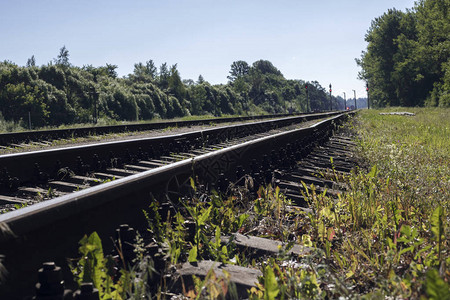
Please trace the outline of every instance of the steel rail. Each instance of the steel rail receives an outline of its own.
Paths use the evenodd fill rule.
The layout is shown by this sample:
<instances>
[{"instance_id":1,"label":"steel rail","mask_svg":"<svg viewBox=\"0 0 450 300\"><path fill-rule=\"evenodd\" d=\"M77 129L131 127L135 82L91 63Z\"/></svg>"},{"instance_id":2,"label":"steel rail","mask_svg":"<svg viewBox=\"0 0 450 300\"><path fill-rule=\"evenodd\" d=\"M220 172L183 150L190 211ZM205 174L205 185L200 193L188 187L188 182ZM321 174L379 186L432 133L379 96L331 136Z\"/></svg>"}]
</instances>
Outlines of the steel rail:
<instances>
[{"instance_id":1,"label":"steel rail","mask_svg":"<svg viewBox=\"0 0 450 300\"><path fill-rule=\"evenodd\" d=\"M130 176L15 211L0 215L0 224L2 231L0 238L0 253L6 256L4 263L10 274L0 287L0 295L28 295L33 293L33 284L37 278L25 275L34 273L44 261L54 261L63 268L63 272L70 274L66 259L72 257L77 257L76 245L83 235L96 231L103 237L112 236L118 224L126 223L138 229L145 228L146 222L142 210L147 208L153 197L162 197L170 192L178 192L193 175L205 182L215 182L221 173L232 177L237 165L248 168L251 161L260 159L271 151L278 151L288 144L298 147L305 147L331 135L337 124L341 123L348 115L343 113L317 123L310 127L283 132L219 150ZM65 282L70 287L72 283Z\"/></svg>"},{"instance_id":2,"label":"steel rail","mask_svg":"<svg viewBox=\"0 0 450 300\"><path fill-rule=\"evenodd\" d=\"M178 146L182 147L185 142L191 143L198 142L207 143L209 139L215 140L235 137L244 134L257 133L266 129L264 128L278 128L294 124L300 122L340 114L338 112L315 114L282 118L276 120L260 121L252 123L242 124L237 124L221 127L194 131L186 133L164 136L110 142L68 147L59 149L52 149L20 153L0 155L0 171L7 171L9 177L17 177L21 184L28 182L36 181L36 163L40 172L48 174L52 177L64 166L72 170L76 170L80 161L90 164L94 161L94 156L102 160L106 160L109 158L131 156L139 156L142 151L165 149L168 151L176 151Z\"/></svg>"},{"instance_id":3,"label":"steel rail","mask_svg":"<svg viewBox=\"0 0 450 300\"><path fill-rule=\"evenodd\" d=\"M38 130L8 133L0 133L0 146L8 146L12 144L19 144L25 142L34 141L51 140L64 138L81 137L92 135L100 135L110 133L114 133L142 131L161 129L172 127L183 127L208 124L213 123L219 124L229 122L238 122L274 118L280 118L290 116L289 114L277 114L273 115L248 116L240 117L212 118L199 120L171 121L133 124L114 125L104 126L83 127L64 129Z\"/></svg>"}]
</instances>

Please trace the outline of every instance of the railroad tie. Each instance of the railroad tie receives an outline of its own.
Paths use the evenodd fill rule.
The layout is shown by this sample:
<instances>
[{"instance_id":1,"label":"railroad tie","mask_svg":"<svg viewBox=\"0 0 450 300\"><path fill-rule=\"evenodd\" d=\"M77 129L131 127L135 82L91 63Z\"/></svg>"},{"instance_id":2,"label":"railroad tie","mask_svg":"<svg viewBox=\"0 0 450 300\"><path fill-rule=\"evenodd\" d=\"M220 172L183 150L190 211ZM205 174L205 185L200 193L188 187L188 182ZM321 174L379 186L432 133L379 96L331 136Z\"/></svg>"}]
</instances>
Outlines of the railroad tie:
<instances>
[{"instance_id":1,"label":"railroad tie","mask_svg":"<svg viewBox=\"0 0 450 300\"><path fill-rule=\"evenodd\" d=\"M25 199L21 199L16 197L12 197L3 195L0 195L0 203L3 204L20 204L18 205L26 204L28 201Z\"/></svg>"}]
</instances>

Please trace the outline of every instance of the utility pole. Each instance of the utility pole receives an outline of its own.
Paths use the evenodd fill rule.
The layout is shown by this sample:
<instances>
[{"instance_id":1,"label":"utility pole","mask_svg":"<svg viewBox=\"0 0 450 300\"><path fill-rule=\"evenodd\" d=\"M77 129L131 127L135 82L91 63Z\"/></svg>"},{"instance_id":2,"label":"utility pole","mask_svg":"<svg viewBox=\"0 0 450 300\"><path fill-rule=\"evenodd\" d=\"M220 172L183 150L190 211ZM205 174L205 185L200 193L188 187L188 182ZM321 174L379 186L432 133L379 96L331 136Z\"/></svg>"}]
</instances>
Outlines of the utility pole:
<instances>
[{"instance_id":1,"label":"utility pole","mask_svg":"<svg viewBox=\"0 0 450 300\"><path fill-rule=\"evenodd\" d=\"M331 82L329 86L330 98L330 111L334 110L333 109L332 104L332 87Z\"/></svg>"},{"instance_id":2,"label":"utility pole","mask_svg":"<svg viewBox=\"0 0 450 300\"><path fill-rule=\"evenodd\" d=\"M344 109L345 111L347 107L346 98L346 94L347 93L343 92L344 96L344 107L345 105Z\"/></svg>"},{"instance_id":3,"label":"utility pole","mask_svg":"<svg viewBox=\"0 0 450 300\"><path fill-rule=\"evenodd\" d=\"M354 94L355 107L355 111L357 109L356 98L356 92L357 91L353 90Z\"/></svg>"}]
</instances>

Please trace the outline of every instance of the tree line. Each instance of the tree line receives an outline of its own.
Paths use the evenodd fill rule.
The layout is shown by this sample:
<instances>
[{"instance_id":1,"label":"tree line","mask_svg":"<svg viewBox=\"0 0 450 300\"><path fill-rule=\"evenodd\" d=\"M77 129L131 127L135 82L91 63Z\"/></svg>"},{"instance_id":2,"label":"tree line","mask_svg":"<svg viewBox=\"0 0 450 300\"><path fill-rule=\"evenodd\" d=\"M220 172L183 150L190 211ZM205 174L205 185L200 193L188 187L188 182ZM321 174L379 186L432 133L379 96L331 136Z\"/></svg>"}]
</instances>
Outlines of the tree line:
<instances>
[{"instance_id":1,"label":"tree line","mask_svg":"<svg viewBox=\"0 0 450 300\"><path fill-rule=\"evenodd\" d=\"M413 8L404 12L394 9L389 10L381 16L373 20L365 38L368 43L367 50L362 53L361 58L357 59L357 63L362 69L358 76L367 82L372 105L379 107L388 106L433 106L450 107L450 0L421 0L416 2Z\"/></svg>"},{"instance_id":2,"label":"tree line","mask_svg":"<svg viewBox=\"0 0 450 300\"><path fill-rule=\"evenodd\" d=\"M303 112L307 110L305 80L286 80L281 72L268 60L258 60L251 65L243 61L232 62L227 84L211 85L200 75L197 81L190 79L182 80L176 64L172 65L164 63L158 68L152 60L136 63L133 72L119 79L116 69L118 65L108 64L98 67L90 65L75 66L70 63L68 50L64 45L54 60L42 66L37 66L33 55L23 67L9 61L0 62L0 118L7 121L22 123L24 127L28 127L28 116L31 116L33 127L56 126L67 124L96 122L97 118L103 120L148 120L156 118L172 118L193 115L208 115L219 116L236 114L240 115L266 113ZM329 93L316 81L308 82L308 90L311 110L328 110L330 106ZM344 109L345 105L341 98L333 98L334 108Z\"/></svg>"}]
</instances>

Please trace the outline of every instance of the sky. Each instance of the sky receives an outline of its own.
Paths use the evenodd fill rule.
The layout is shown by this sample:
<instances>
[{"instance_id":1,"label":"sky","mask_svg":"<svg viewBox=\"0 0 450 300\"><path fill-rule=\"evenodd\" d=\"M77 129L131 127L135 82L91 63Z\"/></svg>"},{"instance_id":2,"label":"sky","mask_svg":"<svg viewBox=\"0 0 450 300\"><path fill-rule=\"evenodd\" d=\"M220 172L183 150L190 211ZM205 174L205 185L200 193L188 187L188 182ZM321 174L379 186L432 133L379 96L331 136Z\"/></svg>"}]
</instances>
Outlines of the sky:
<instances>
[{"instance_id":1,"label":"sky","mask_svg":"<svg viewBox=\"0 0 450 300\"><path fill-rule=\"evenodd\" d=\"M251 64L259 59L269 60L287 79L316 80L326 89L331 83L334 95L353 99L355 89L357 98L366 96L365 83L357 78L360 69L354 62L368 46L364 38L373 20L392 8L404 11L414 6L414 0L277 0L226 0L126 0L0 0L0 61L8 60L23 66L33 54L37 65L46 64L56 58L61 47L65 46L69 51L69 63L80 67L84 65L103 66L107 63L117 65L118 76L125 76L133 72L134 64L152 60L159 66L166 61L170 65L176 64L182 78L197 80L199 75L212 84L226 83L232 61L243 60Z\"/></svg>"}]
</instances>

